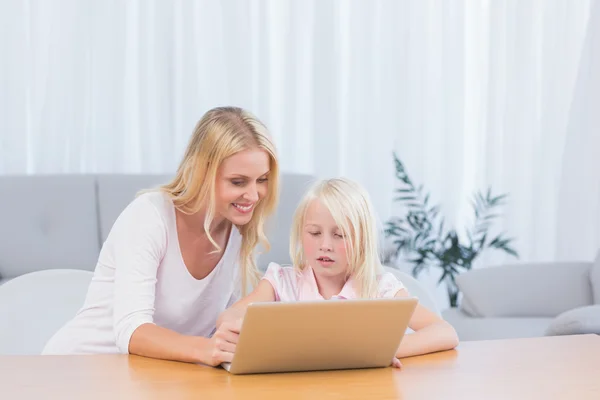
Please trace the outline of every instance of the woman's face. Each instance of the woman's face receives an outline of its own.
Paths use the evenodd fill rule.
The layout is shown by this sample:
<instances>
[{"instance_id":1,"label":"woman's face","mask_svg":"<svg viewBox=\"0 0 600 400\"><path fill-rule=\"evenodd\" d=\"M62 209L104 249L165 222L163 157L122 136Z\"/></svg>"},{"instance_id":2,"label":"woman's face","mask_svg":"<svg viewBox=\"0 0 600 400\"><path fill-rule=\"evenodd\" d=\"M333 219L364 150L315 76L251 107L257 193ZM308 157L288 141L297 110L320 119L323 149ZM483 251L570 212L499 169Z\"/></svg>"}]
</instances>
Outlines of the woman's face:
<instances>
[{"instance_id":1,"label":"woman's face","mask_svg":"<svg viewBox=\"0 0 600 400\"><path fill-rule=\"evenodd\" d=\"M239 152L225 159L218 168L216 186L216 213L236 225L246 225L252 218L254 210L258 202L268 194L268 174L270 170L270 158L268 153L258 147Z\"/></svg>"}]
</instances>

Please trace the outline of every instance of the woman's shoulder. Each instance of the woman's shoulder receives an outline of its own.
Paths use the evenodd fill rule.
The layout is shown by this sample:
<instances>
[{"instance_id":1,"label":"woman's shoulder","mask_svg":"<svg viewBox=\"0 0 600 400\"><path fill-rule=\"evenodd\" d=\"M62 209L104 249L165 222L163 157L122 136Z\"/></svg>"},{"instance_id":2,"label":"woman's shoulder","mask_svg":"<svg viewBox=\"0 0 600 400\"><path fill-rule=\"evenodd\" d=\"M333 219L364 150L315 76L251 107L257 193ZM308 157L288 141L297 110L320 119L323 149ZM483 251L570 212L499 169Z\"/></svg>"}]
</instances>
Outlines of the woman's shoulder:
<instances>
[{"instance_id":1,"label":"woman's shoulder","mask_svg":"<svg viewBox=\"0 0 600 400\"><path fill-rule=\"evenodd\" d=\"M127 236L137 232L148 234L152 232L163 232L161 235L166 231L167 221L171 218L172 210L169 210L169 202L172 208L172 201L165 194L159 192L148 192L135 197L123 210L117 218L111 230L111 237L120 232Z\"/></svg>"},{"instance_id":2,"label":"woman's shoulder","mask_svg":"<svg viewBox=\"0 0 600 400\"><path fill-rule=\"evenodd\" d=\"M140 194L133 199L122 212L118 219L137 220L142 219L144 223L151 222L159 222L166 223L175 217L173 202L166 193L159 191L153 191Z\"/></svg>"},{"instance_id":3,"label":"woman's shoulder","mask_svg":"<svg viewBox=\"0 0 600 400\"><path fill-rule=\"evenodd\" d=\"M136 197L135 197L129 205L129 207L145 210L153 210L154 212L166 217L172 213L174 206L170 197L165 193L158 190L141 193Z\"/></svg>"}]
</instances>

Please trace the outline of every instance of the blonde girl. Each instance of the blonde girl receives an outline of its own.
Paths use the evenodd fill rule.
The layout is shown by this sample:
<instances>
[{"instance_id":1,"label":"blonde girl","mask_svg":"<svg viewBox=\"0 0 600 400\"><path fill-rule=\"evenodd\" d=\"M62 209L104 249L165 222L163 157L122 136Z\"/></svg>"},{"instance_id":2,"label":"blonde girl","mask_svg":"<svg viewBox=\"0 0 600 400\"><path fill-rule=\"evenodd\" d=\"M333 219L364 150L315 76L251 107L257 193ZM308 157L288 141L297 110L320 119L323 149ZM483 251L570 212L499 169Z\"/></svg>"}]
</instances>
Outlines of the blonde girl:
<instances>
[{"instance_id":1,"label":"blonde girl","mask_svg":"<svg viewBox=\"0 0 600 400\"><path fill-rule=\"evenodd\" d=\"M237 322L238 326L248 304L253 302L322 300L339 299L407 297L409 293L393 274L385 272L380 262L377 239L377 224L369 197L365 190L353 181L338 178L317 182L302 199L296 211L291 234L290 255L294 266L283 266L271 263L256 289L221 315L218 323ZM415 332L406 336L396 354L398 358L454 348L459 343L456 333L451 325L423 306L418 305L408 326ZM219 342L224 351L235 352L235 336L232 341ZM396 359L394 365L399 366Z\"/></svg>"}]
</instances>

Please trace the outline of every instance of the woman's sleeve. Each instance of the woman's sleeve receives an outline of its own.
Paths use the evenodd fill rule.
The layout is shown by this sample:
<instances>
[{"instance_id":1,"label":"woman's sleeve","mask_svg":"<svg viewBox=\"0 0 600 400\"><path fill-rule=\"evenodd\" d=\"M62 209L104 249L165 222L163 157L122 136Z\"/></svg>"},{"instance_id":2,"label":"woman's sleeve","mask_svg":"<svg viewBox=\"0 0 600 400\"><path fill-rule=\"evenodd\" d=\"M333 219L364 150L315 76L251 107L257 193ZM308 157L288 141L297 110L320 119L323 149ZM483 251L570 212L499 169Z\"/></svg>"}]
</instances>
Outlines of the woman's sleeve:
<instances>
[{"instance_id":1,"label":"woman's sleeve","mask_svg":"<svg viewBox=\"0 0 600 400\"><path fill-rule=\"evenodd\" d=\"M129 353L129 341L134 331L141 325L147 323L152 323L155 309L155 290L157 279L157 271L167 246L166 229L164 222L154 204L146 198L141 197L136 199L124 210L115 223L111 232L114 250L114 263L115 267L113 328L117 347L123 353Z\"/></svg>"}]
</instances>

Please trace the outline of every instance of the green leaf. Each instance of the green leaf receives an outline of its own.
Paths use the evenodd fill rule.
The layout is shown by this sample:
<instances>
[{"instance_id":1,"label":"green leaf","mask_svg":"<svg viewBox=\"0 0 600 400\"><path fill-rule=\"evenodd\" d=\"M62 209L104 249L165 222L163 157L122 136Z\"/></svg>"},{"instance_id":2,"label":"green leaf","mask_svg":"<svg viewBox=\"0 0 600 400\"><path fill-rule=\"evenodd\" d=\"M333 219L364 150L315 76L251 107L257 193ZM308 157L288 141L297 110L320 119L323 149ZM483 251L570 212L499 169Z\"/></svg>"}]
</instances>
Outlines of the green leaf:
<instances>
[{"instance_id":1,"label":"green leaf","mask_svg":"<svg viewBox=\"0 0 600 400\"><path fill-rule=\"evenodd\" d=\"M438 231L438 234L440 237L443 236L444 230L444 221L442 218L442 222L441 220Z\"/></svg>"},{"instance_id":2,"label":"green leaf","mask_svg":"<svg viewBox=\"0 0 600 400\"><path fill-rule=\"evenodd\" d=\"M492 198L489 201L489 203L494 206L500 205L502 204L502 200L504 200L507 196L506 194L502 194Z\"/></svg>"},{"instance_id":3,"label":"green leaf","mask_svg":"<svg viewBox=\"0 0 600 400\"><path fill-rule=\"evenodd\" d=\"M489 244L490 247L496 246L500 243L501 243L506 240L503 237L504 233L501 233L501 234L495 237Z\"/></svg>"},{"instance_id":4,"label":"green leaf","mask_svg":"<svg viewBox=\"0 0 600 400\"><path fill-rule=\"evenodd\" d=\"M402 196L394 198L396 199L394 200L398 201L412 201L416 200L416 197L414 196Z\"/></svg>"},{"instance_id":5,"label":"green leaf","mask_svg":"<svg viewBox=\"0 0 600 400\"><path fill-rule=\"evenodd\" d=\"M437 205L432 207L428 210L428 214L432 215L434 217L438 215L439 209L439 205L438 207Z\"/></svg>"},{"instance_id":6,"label":"green leaf","mask_svg":"<svg viewBox=\"0 0 600 400\"><path fill-rule=\"evenodd\" d=\"M512 248L507 246L504 246L503 249L505 252L515 257L515 258L519 258L519 256L517 252Z\"/></svg>"},{"instance_id":7,"label":"green leaf","mask_svg":"<svg viewBox=\"0 0 600 400\"><path fill-rule=\"evenodd\" d=\"M500 214L488 214L490 215L486 215L484 218L485 221L489 221L494 219L500 216Z\"/></svg>"}]
</instances>

